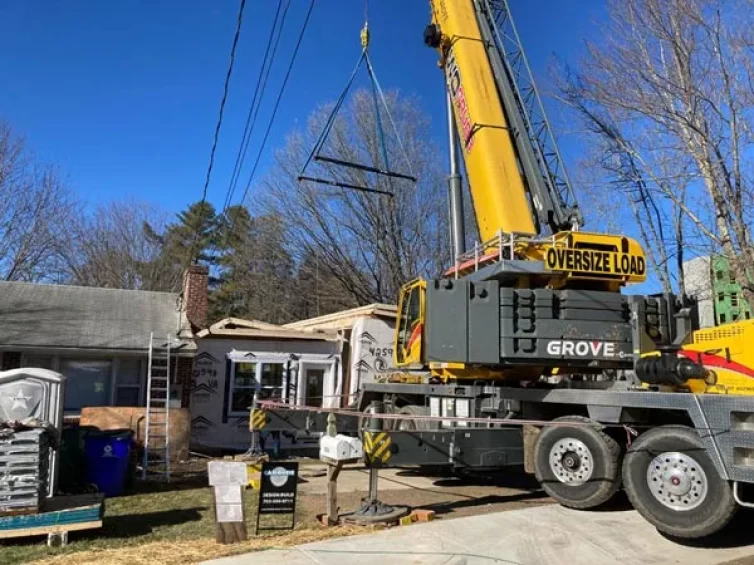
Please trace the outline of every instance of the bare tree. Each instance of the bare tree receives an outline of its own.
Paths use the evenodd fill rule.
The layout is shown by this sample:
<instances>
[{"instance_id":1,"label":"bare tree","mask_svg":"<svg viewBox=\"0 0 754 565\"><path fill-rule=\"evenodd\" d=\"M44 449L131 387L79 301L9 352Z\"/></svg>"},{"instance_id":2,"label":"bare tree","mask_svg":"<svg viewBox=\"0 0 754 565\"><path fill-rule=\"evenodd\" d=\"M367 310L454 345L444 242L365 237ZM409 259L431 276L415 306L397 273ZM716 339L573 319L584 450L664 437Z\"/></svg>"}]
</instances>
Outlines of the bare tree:
<instances>
[{"instance_id":1,"label":"bare tree","mask_svg":"<svg viewBox=\"0 0 754 565\"><path fill-rule=\"evenodd\" d=\"M166 224L164 216L146 204L134 202L114 202L97 207L90 216L79 217L70 227L71 233L67 244L61 251L61 257L69 276L69 282L87 286L149 290L174 290L180 287L180 274L163 254L163 245L151 235L148 226L162 230Z\"/></svg>"},{"instance_id":2,"label":"bare tree","mask_svg":"<svg viewBox=\"0 0 754 565\"><path fill-rule=\"evenodd\" d=\"M668 243L674 243L672 272L678 277L684 249L694 252L719 252L726 256L749 302L754 304L754 248L751 237L752 171L745 158L752 145L752 112L754 100L754 30L754 13L748 0L612 0L609 7L610 21L605 30L606 40L600 45L588 44L588 54L575 80L569 81L564 95L605 149L604 169L634 208L633 219L641 224L646 245L654 250L655 266L669 265Z\"/></svg>"},{"instance_id":3,"label":"bare tree","mask_svg":"<svg viewBox=\"0 0 754 565\"><path fill-rule=\"evenodd\" d=\"M297 180L306 159L322 129L330 109L322 108L310 116L307 131L291 134L284 149L278 152L273 172L264 183L267 195L266 205L285 222L289 242L298 262L313 261L323 280L339 286L356 303L395 302L400 285L419 275L436 274L448 260L446 185L440 166L439 151L428 140L428 121L411 99L399 98L394 92L386 98L399 136L388 134L391 126L384 115L385 137L379 137L371 94L358 90L349 103L340 110L322 151L325 155L345 161L384 169L383 144L392 169L414 173L419 181L415 184L407 180L390 178L355 168L313 161L307 169L307 175L330 179L346 184L373 188L391 193L393 197Z\"/></svg>"},{"instance_id":4,"label":"bare tree","mask_svg":"<svg viewBox=\"0 0 754 565\"><path fill-rule=\"evenodd\" d=\"M7 123L0 121L0 211L0 279L12 281L37 281L54 278L55 272L55 261L59 245L67 236L67 228L72 215L73 201L58 172L52 167L40 164L28 150L22 137L18 136Z\"/></svg>"}]
</instances>

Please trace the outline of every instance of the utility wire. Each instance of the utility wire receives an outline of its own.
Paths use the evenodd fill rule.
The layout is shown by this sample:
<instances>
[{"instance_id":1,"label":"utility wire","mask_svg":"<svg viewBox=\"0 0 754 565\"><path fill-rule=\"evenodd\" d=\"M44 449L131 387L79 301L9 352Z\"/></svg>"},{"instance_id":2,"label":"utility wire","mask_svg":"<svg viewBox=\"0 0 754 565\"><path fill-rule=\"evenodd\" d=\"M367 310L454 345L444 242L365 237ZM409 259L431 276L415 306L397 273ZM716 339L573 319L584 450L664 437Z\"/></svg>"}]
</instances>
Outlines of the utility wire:
<instances>
[{"instance_id":1,"label":"utility wire","mask_svg":"<svg viewBox=\"0 0 754 565\"><path fill-rule=\"evenodd\" d=\"M251 139L256 123L257 116L263 99L271 69L274 62L290 4L290 0L288 0L282 14L282 20L280 16L282 1L278 5L268 39L263 59L252 100L248 112L244 131L226 196L223 207L223 213L229 207L235 193ZM277 39L275 35L275 29L278 29ZM271 56L270 50L272 46Z\"/></svg>"},{"instance_id":2,"label":"utility wire","mask_svg":"<svg viewBox=\"0 0 754 565\"><path fill-rule=\"evenodd\" d=\"M214 162L216 150L218 145L220 132L231 78L235 60L235 54L240 35L246 0L241 0L238 13L236 27L231 49L228 67L224 83L223 94L220 104L219 113L214 135L201 201L202 206L206 202L207 194ZM199 232L198 225L188 254L188 264L194 262L194 254Z\"/></svg>"},{"instance_id":3,"label":"utility wire","mask_svg":"<svg viewBox=\"0 0 754 565\"><path fill-rule=\"evenodd\" d=\"M295 62L313 10L315 0L311 0L290 61L275 103L273 109L269 122L258 151L250 174L240 201L240 206L242 206L246 199L267 142L278 110ZM223 241L222 249L227 243L228 239L234 228L239 213L237 209L235 214L229 218L230 222Z\"/></svg>"}]
</instances>

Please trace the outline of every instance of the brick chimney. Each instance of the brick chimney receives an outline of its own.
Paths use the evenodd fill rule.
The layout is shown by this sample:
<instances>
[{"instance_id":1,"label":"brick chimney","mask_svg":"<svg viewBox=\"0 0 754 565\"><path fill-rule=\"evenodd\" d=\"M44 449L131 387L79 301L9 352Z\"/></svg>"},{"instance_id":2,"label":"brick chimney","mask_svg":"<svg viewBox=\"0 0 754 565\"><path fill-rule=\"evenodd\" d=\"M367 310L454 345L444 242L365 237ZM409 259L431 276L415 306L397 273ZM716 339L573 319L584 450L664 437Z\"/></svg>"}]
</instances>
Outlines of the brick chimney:
<instances>
[{"instance_id":1,"label":"brick chimney","mask_svg":"<svg viewBox=\"0 0 754 565\"><path fill-rule=\"evenodd\" d=\"M183 293L183 307L187 317L192 326L199 328L206 327L208 307L208 267L200 265L192 265L187 270L184 276Z\"/></svg>"}]
</instances>

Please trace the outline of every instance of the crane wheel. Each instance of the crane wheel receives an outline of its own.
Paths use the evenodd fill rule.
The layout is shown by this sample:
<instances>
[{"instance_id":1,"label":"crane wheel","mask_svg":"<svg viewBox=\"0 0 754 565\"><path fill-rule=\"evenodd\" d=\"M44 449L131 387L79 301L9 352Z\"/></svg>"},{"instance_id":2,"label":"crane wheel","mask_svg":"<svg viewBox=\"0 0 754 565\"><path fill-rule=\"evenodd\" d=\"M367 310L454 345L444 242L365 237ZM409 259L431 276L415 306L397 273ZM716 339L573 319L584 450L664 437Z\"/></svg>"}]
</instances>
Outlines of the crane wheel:
<instances>
[{"instance_id":1,"label":"crane wheel","mask_svg":"<svg viewBox=\"0 0 754 565\"><path fill-rule=\"evenodd\" d=\"M636 510L660 531L671 536L688 539L706 537L722 529L733 517L737 508L729 482L720 476L702 441L694 430L685 426L663 426L651 430L641 435L630 447L623 462L623 479L627 495Z\"/></svg>"},{"instance_id":2,"label":"crane wheel","mask_svg":"<svg viewBox=\"0 0 754 565\"><path fill-rule=\"evenodd\" d=\"M597 507L605 503L614 495L621 485L621 447L615 440L602 431L598 425L590 426L578 426L555 425L545 427L538 437L534 452L536 478L546 492L561 505L576 509L588 509ZM554 422L569 422L590 423L589 419L579 416L558 417Z\"/></svg>"}]
</instances>

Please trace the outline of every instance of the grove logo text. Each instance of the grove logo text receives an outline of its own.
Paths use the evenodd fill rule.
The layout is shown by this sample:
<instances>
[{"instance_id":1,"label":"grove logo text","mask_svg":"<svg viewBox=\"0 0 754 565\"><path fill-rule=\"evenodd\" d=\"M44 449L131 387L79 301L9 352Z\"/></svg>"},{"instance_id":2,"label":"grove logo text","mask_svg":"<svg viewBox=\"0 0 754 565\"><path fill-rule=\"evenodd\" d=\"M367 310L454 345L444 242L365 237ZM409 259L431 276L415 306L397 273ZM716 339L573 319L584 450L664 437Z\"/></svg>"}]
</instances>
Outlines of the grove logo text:
<instances>
[{"instance_id":1,"label":"grove logo text","mask_svg":"<svg viewBox=\"0 0 754 565\"><path fill-rule=\"evenodd\" d=\"M615 343L598 341L574 340L554 340L547 343L546 351L548 355L557 356L572 356L585 357L589 356L596 357L616 357L616 352Z\"/></svg>"}]
</instances>

